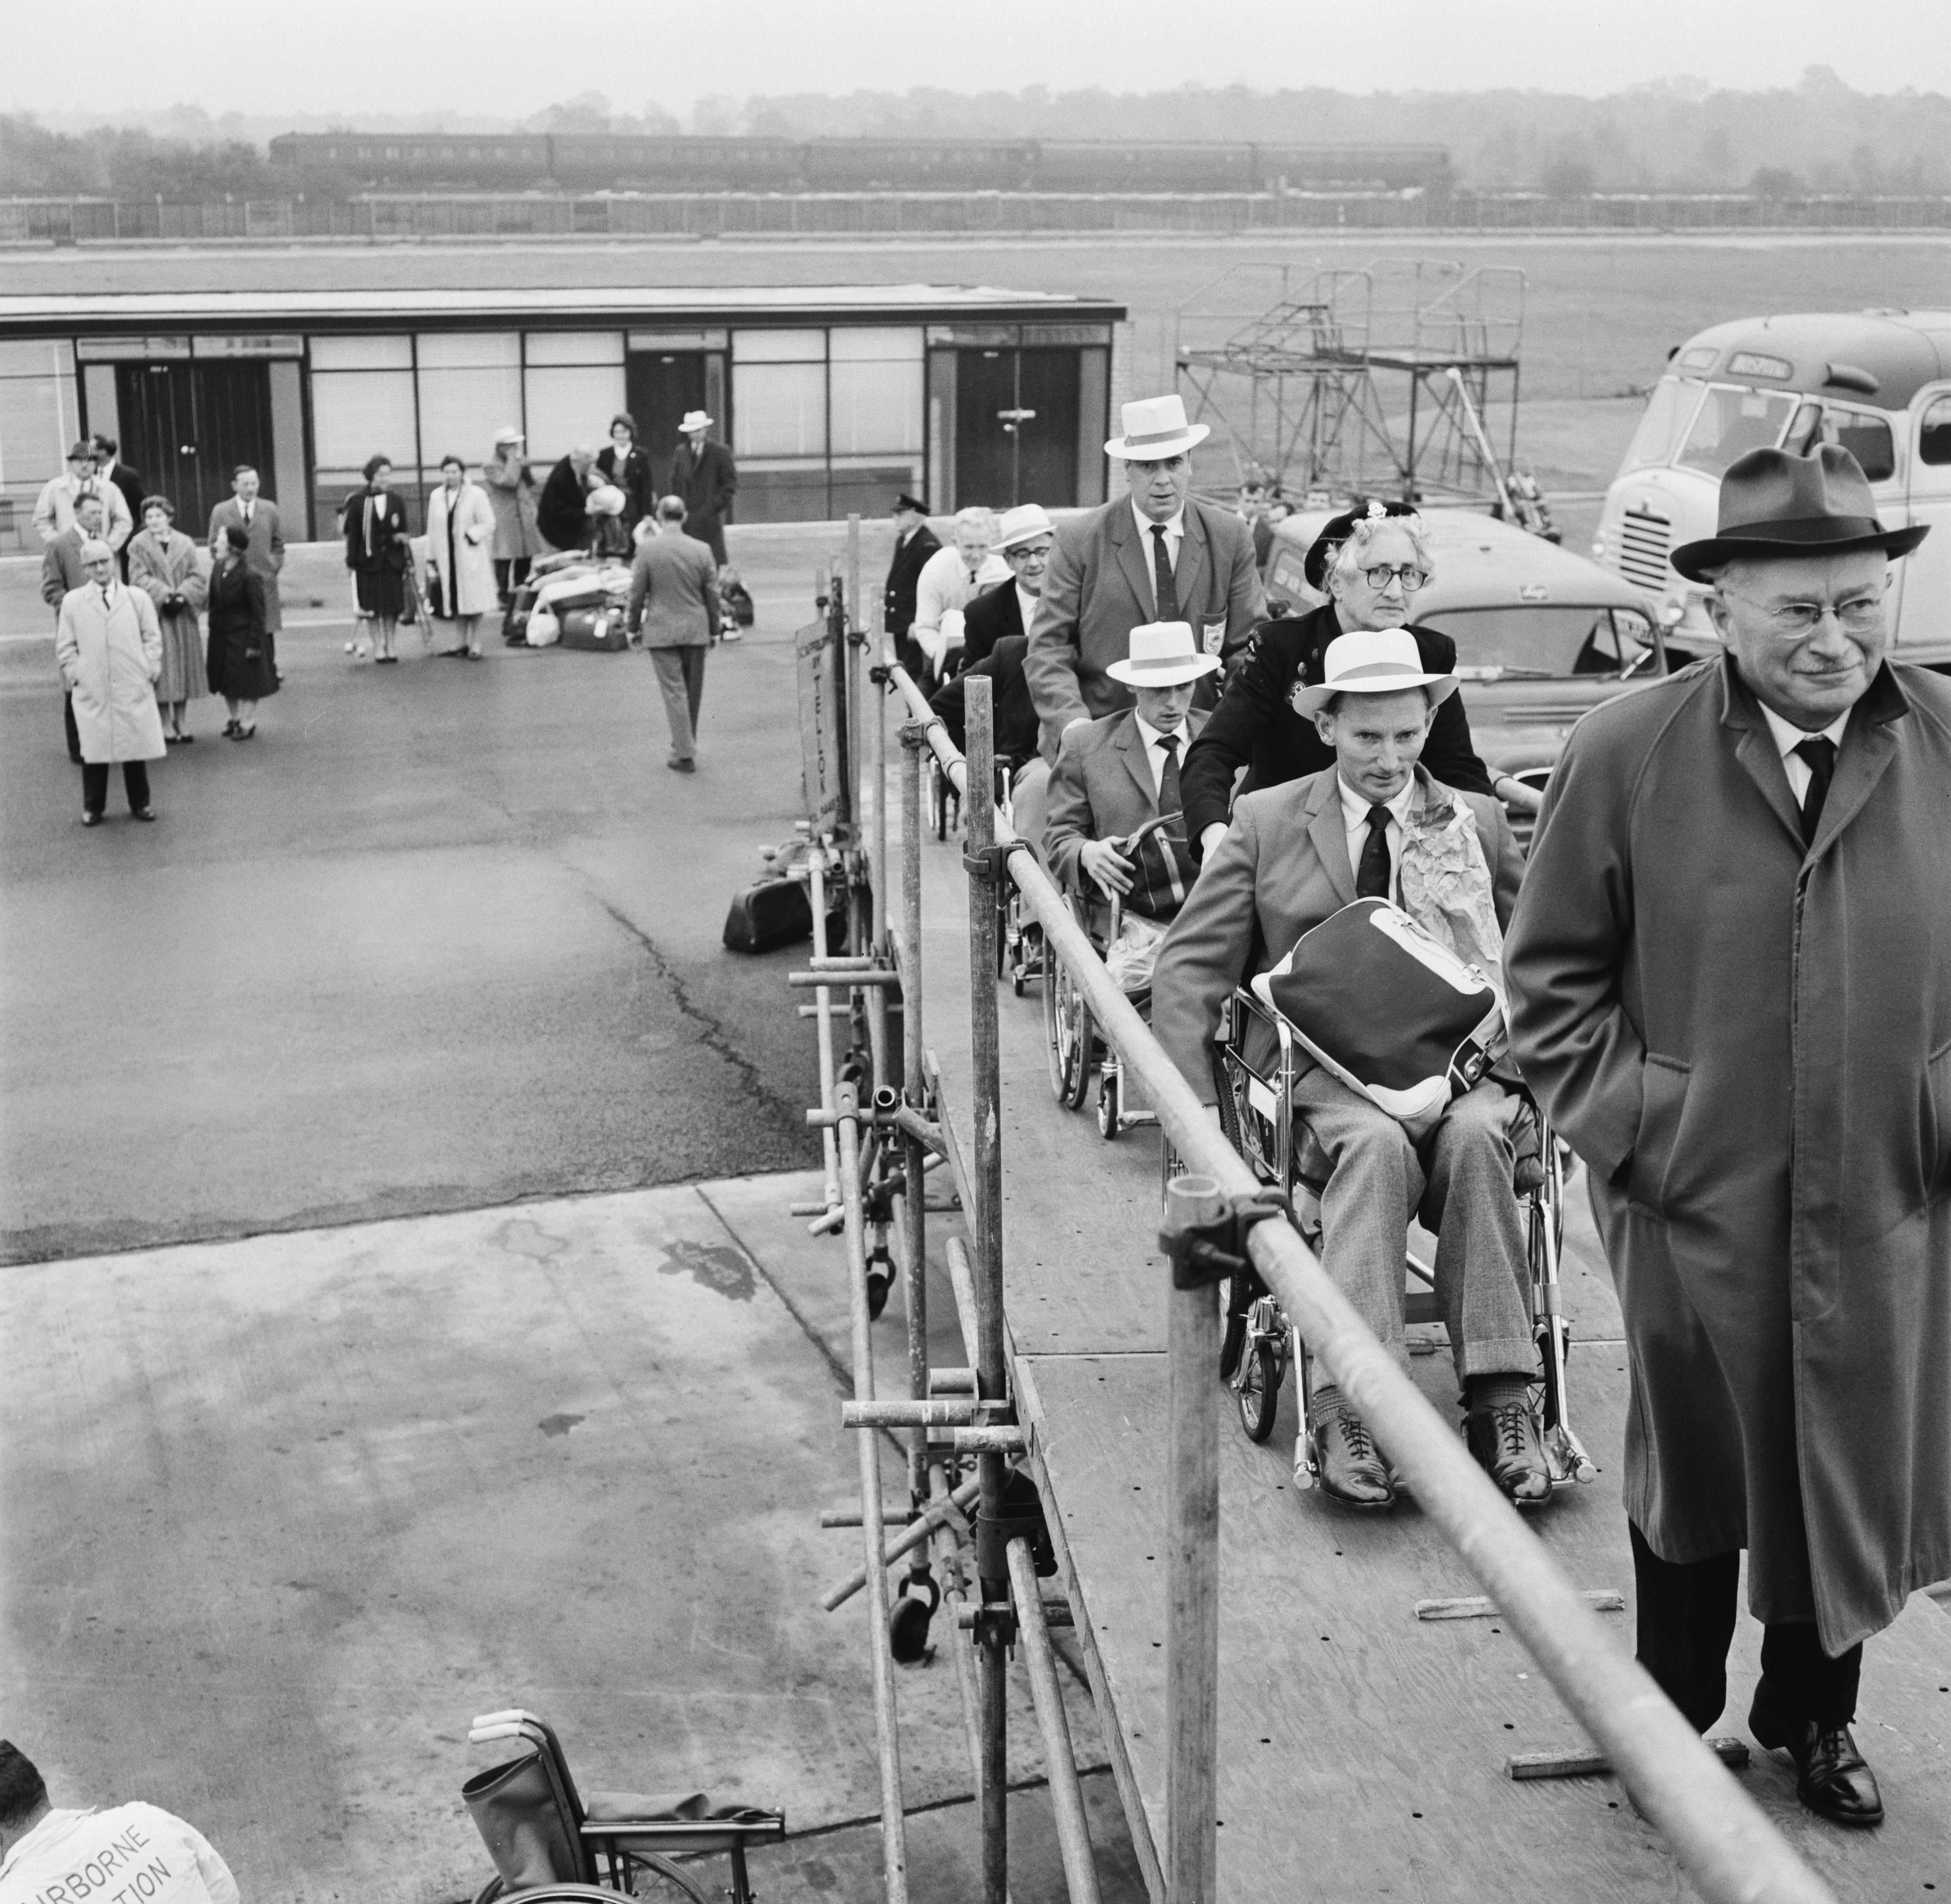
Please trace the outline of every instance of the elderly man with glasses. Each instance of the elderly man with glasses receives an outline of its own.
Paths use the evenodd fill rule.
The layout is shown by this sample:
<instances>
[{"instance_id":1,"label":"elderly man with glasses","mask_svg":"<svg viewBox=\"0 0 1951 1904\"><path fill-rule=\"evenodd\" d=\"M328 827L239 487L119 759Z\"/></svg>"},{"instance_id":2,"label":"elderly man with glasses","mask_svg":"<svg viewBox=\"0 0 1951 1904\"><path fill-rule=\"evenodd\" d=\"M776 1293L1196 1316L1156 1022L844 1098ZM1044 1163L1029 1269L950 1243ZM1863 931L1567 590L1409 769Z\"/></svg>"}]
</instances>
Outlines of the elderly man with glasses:
<instances>
[{"instance_id":1,"label":"elderly man with glasses","mask_svg":"<svg viewBox=\"0 0 1951 1904\"><path fill-rule=\"evenodd\" d=\"M1551 781L1506 948L1515 1054L1559 1131L1582 1157L1624 1317L1630 1376L1625 1481L1642 1663L1703 1732L1722 1713L1743 1547L1749 1605L1765 1631L1749 1725L1759 1743L1793 1758L1802 1803L1839 1825L1874 1826L1884 1815L1876 1781L1852 1739L1864 1641L1896 1620L1912 1591L1951 1575L1951 682L1888 657L1887 564L1917 547L1924 529L1884 529L1862 470L1845 449L1825 445L1809 456L1762 448L1736 460L1722 481L1718 535L1674 551L1679 573L1706 586L1722 654L1594 710L1576 726Z\"/></svg>"}]
</instances>

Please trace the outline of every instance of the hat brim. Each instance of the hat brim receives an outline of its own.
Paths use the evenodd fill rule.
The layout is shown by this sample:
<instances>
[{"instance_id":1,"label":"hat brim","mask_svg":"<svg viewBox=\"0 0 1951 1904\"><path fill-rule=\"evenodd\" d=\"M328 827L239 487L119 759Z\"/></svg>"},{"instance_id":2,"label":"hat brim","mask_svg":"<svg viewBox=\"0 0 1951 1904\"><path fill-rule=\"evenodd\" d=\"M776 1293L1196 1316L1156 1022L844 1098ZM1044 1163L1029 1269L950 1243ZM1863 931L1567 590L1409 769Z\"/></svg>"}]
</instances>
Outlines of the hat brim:
<instances>
[{"instance_id":1,"label":"hat brim","mask_svg":"<svg viewBox=\"0 0 1951 1904\"><path fill-rule=\"evenodd\" d=\"M1453 675L1399 674L1367 676L1302 688L1293 693L1291 703L1299 713L1310 716L1320 711L1336 696L1349 694L1378 695L1403 692L1420 688L1425 691L1432 711L1457 691L1461 683Z\"/></svg>"},{"instance_id":2,"label":"hat brim","mask_svg":"<svg viewBox=\"0 0 1951 1904\"><path fill-rule=\"evenodd\" d=\"M1707 584L1712 579L1707 571L1738 559L1784 560L1848 553L1875 547L1893 560L1912 553L1929 532L1928 524L1811 541L1736 533L1702 539L1681 545L1669 557L1675 570L1687 580Z\"/></svg>"},{"instance_id":3,"label":"hat brim","mask_svg":"<svg viewBox=\"0 0 1951 1904\"><path fill-rule=\"evenodd\" d=\"M996 542L993 546L997 553L1003 553L1032 541L1041 536L1054 536L1056 526L1050 524L1027 530Z\"/></svg>"},{"instance_id":4,"label":"hat brim","mask_svg":"<svg viewBox=\"0 0 1951 1904\"><path fill-rule=\"evenodd\" d=\"M1163 460L1186 453L1211 435L1210 426L1196 423L1164 439L1157 442L1133 444L1122 436L1107 441L1104 446L1106 454L1126 461Z\"/></svg>"},{"instance_id":5,"label":"hat brim","mask_svg":"<svg viewBox=\"0 0 1951 1904\"><path fill-rule=\"evenodd\" d=\"M1174 686L1196 680L1219 670L1223 663L1217 655L1196 654L1160 666L1136 669L1128 658L1109 663L1105 671L1110 677L1133 688Z\"/></svg>"}]
</instances>

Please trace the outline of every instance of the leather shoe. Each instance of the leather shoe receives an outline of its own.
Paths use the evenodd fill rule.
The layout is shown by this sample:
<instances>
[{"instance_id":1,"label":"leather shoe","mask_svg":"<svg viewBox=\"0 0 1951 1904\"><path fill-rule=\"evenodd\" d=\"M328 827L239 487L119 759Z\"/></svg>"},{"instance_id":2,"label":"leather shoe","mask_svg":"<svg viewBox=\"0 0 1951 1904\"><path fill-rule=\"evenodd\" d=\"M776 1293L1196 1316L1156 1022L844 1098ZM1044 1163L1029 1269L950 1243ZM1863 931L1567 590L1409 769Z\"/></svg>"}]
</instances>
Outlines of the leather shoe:
<instances>
[{"instance_id":1,"label":"leather shoe","mask_svg":"<svg viewBox=\"0 0 1951 1904\"><path fill-rule=\"evenodd\" d=\"M1875 1774L1860 1755L1847 1725L1824 1728L1812 1721L1784 1718L1758 1690L1749 1715L1750 1730L1757 1741L1768 1749L1786 1751L1797 1769L1796 1796L1804 1806L1833 1823L1859 1829L1881 1824L1885 1815Z\"/></svg>"},{"instance_id":2,"label":"leather shoe","mask_svg":"<svg viewBox=\"0 0 1951 1904\"><path fill-rule=\"evenodd\" d=\"M1553 1487L1535 1416L1528 1404L1482 1405L1469 1410L1466 1420L1466 1438L1471 1453L1513 1504L1522 1508L1534 1508L1550 1501Z\"/></svg>"},{"instance_id":3,"label":"leather shoe","mask_svg":"<svg viewBox=\"0 0 1951 1904\"><path fill-rule=\"evenodd\" d=\"M1307 1428L1310 1453L1316 1465L1320 1488L1329 1498L1351 1508L1366 1510L1384 1509L1394 1505L1396 1490L1393 1475L1359 1415L1347 1406L1335 1406L1310 1416Z\"/></svg>"}]
</instances>

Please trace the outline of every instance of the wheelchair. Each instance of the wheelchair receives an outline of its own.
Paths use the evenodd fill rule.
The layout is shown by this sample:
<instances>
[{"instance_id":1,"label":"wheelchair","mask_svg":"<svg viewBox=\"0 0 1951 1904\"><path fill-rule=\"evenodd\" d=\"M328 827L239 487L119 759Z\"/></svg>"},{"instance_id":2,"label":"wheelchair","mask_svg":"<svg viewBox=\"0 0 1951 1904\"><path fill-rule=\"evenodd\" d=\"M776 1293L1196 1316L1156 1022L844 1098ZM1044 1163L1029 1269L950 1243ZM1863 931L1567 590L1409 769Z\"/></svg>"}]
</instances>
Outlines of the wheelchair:
<instances>
[{"instance_id":1,"label":"wheelchair","mask_svg":"<svg viewBox=\"0 0 1951 1904\"><path fill-rule=\"evenodd\" d=\"M467 1736L471 1744L520 1739L532 1748L553 1803L554 1818L532 1815L523 1820L522 1849L531 1856L545 1835L568 1847L575 1871L510 1893L498 1873L476 1894L474 1904L490 1904L506 1896L519 1896L523 1904L614 1903L619 1894L659 1904L710 1904L715 1898L729 1898L732 1904L754 1904L745 1853L748 1845L783 1840L785 1815L743 1808L722 1808L723 1815L704 1815L696 1798L640 1798L634 1795L596 1793L585 1806L554 1729L531 1713L513 1709L475 1718ZM709 1890L671 1857L714 1854L729 1856L732 1881L729 1890Z\"/></svg>"},{"instance_id":2,"label":"wheelchair","mask_svg":"<svg viewBox=\"0 0 1951 1904\"><path fill-rule=\"evenodd\" d=\"M1080 1110L1088 1098L1094 1072L1098 1080L1097 1122L1100 1135L1109 1142L1132 1128L1158 1122L1154 1110L1128 1108L1122 1062L1095 1027L1088 1004L1072 975L1060 960L1048 957L1044 976L1043 993L1050 1076L1054 1096L1068 1110ZM1089 901L1075 891L1066 891L1072 917L1100 957L1117 937L1122 922L1122 903L1115 894L1108 906ZM1148 984L1128 995L1141 1016L1148 1017L1152 990Z\"/></svg>"},{"instance_id":3,"label":"wheelchair","mask_svg":"<svg viewBox=\"0 0 1951 1904\"><path fill-rule=\"evenodd\" d=\"M1015 997L1023 997L1030 982L1044 979L1046 959L1041 926L1024 908L1020 894L1013 881L1007 883L1000 903L1002 908L997 941L998 978L1008 977ZM996 807L1013 834L1017 832L1012 791L1015 776L1024 763L1000 757L994 763Z\"/></svg>"},{"instance_id":4,"label":"wheelchair","mask_svg":"<svg viewBox=\"0 0 1951 1904\"><path fill-rule=\"evenodd\" d=\"M1297 1229L1318 1253L1321 1244L1320 1197L1328 1172L1328 1159L1292 1114L1292 1090L1297 1071L1292 1028L1244 985L1228 1001L1216 1039L1220 1116L1225 1136L1257 1175L1287 1200ZM1563 1230L1565 1152L1528 1093L1522 1094L1537 1144L1519 1148L1512 1185L1523 1210L1530 1275L1532 1325L1542 1372L1534 1381L1532 1401L1541 1424L1541 1440L1554 1490L1597 1478L1597 1469L1570 1424L1565 1372L1571 1331L1562 1308L1559 1272ZM1298 1374L1300 1429L1297 1444L1296 1475L1311 1484L1317 1473L1305 1428L1311 1385L1300 1333L1256 1278L1243 1291L1229 1292L1229 1319L1244 1318L1244 1334L1228 1380L1245 1434L1260 1444L1272 1435L1281 1387L1291 1366ZM1405 1322L1412 1325L1442 1322L1433 1269L1411 1252L1406 1262ZM1244 1053L1249 1028L1257 1024L1270 1035L1275 1056L1269 1070L1259 1071Z\"/></svg>"}]
</instances>

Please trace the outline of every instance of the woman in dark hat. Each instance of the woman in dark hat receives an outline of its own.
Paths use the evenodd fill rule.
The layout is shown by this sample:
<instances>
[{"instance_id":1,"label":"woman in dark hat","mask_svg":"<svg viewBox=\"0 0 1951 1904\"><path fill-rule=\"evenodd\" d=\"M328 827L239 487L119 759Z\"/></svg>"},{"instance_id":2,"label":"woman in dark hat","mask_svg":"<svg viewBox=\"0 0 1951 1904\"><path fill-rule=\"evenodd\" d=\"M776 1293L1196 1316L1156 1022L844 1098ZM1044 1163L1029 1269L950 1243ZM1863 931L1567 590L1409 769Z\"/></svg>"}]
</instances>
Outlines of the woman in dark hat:
<instances>
[{"instance_id":1,"label":"woman in dark hat","mask_svg":"<svg viewBox=\"0 0 1951 1904\"><path fill-rule=\"evenodd\" d=\"M407 570L410 551L404 501L386 485L392 467L386 455L374 455L363 467L365 487L348 498L343 511L347 567L354 576L360 620L376 622L375 664L396 663L396 628L405 610Z\"/></svg>"},{"instance_id":2,"label":"woman in dark hat","mask_svg":"<svg viewBox=\"0 0 1951 1904\"><path fill-rule=\"evenodd\" d=\"M1431 578L1432 566L1416 512L1409 504L1371 500L1328 520L1307 554L1303 569L1309 585L1326 591L1330 601L1303 616L1267 620L1253 633L1215 712L1186 754L1181 777L1191 851L1202 860L1208 832L1227 826L1238 769L1249 767L1246 788L1262 788L1304 777L1334 765L1334 754L1291 702L1296 689L1322 684L1327 648L1341 633L1406 627L1416 641L1425 673L1447 675L1454 672L1457 652L1451 637L1410 621L1414 595ZM1455 789L1500 796L1473 745L1460 694L1452 694L1436 710L1422 760L1433 777Z\"/></svg>"},{"instance_id":3,"label":"woman in dark hat","mask_svg":"<svg viewBox=\"0 0 1951 1904\"><path fill-rule=\"evenodd\" d=\"M257 703L277 691L280 685L267 638L266 592L262 578L248 567L244 558L249 545L248 532L239 523L229 525L217 549L217 563L208 585L208 638L205 671L211 691L223 698L229 715L223 734L233 740L248 741L255 735Z\"/></svg>"}]
</instances>

